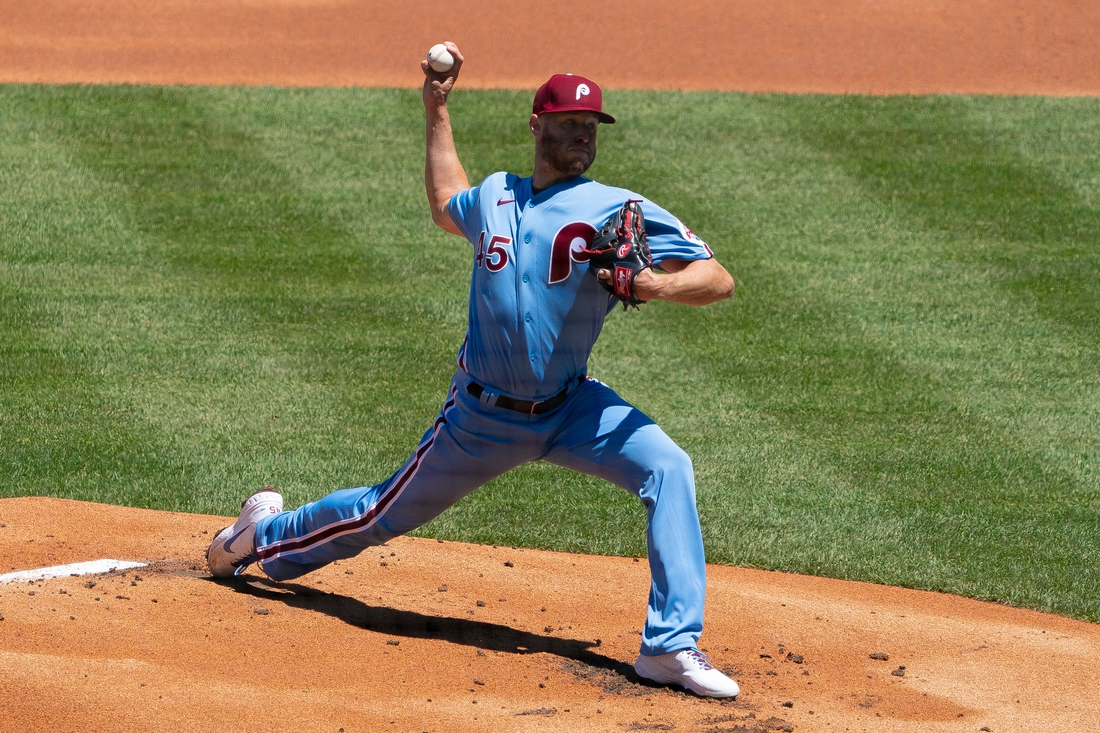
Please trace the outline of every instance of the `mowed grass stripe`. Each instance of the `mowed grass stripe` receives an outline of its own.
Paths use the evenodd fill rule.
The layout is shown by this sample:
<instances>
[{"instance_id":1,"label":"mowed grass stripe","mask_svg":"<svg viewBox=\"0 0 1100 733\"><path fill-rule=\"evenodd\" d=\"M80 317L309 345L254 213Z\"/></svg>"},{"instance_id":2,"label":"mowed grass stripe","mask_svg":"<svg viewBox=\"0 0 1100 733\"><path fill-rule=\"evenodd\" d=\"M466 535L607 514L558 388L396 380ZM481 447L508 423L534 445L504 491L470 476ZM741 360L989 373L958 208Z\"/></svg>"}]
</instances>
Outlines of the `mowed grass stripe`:
<instances>
[{"instance_id":1,"label":"mowed grass stripe","mask_svg":"<svg viewBox=\"0 0 1100 733\"><path fill-rule=\"evenodd\" d=\"M97 284L127 281L132 291L144 288L140 273L106 264L121 252L141 247L125 228L87 174L72 164L66 148L45 131L39 114L5 95L0 119L6 144L0 147L0 171L4 200L0 212L0 329L0 368L4 385L0 395L0 464L7 495L39 494L117 500L120 485L134 503L147 503L159 477L186 473L177 457L159 455L127 405L114 403L102 393L115 386L103 378L104 351L110 348L103 321L137 317L142 305L127 297L120 308L117 300L90 294Z\"/></svg>"},{"instance_id":2,"label":"mowed grass stripe","mask_svg":"<svg viewBox=\"0 0 1100 733\"><path fill-rule=\"evenodd\" d=\"M667 206L710 242L741 283L736 299L700 310L665 304L611 317L591 369L656 418L694 457L708 551L713 560L960 592L1099 619L1095 269L1097 104L1095 100L812 97L611 92L607 97L623 124L603 129L594 178L636 189ZM231 513L243 492L272 481L295 503L336 488L379 480L398 466L439 407L463 329L470 251L431 227L422 202L422 111L415 91L3 87L0 98L14 141L4 175L24 203L4 207L5 322L26 331L5 353L4 374L33 387L8 401L24 413L78 394L72 413L128 416L84 418L82 457L64 468L12 446L77 440L64 424L28 427L2 416L4 491L74 495L126 503ZM595 552L644 554L641 508L621 490L538 463L500 478L424 529L424 535ZM472 181L496 169L529 170L528 94L466 91L455 97L456 136ZM50 383L21 366L40 351L69 369ZM28 313L75 313L46 327ZM131 437L110 441L121 424Z\"/></svg>"},{"instance_id":3,"label":"mowed grass stripe","mask_svg":"<svg viewBox=\"0 0 1100 733\"><path fill-rule=\"evenodd\" d=\"M83 322L64 324L63 333L95 343L96 353L70 353L68 363L110 374L103 398L140 423L139 432L159 431L162 451L179 456L203 455L201 476L159 470L151 496L174 496L199 510L225 511L226 495L297 470L304 493L331 474L333 460L349 472L382 473L423 427L409 418L408 433L375 470L361 454L387 442L384 430L365 446L353 428L378 408L397 401L411 407L433 399L420 388L372 397L369 409L355 409L364 389L349 389L348 381L380 389L404 382L386 378L387 373L418 374L424 364L446 360L422 355L423 339L410 343L403 324L426 304L403 307L411 298L390 285L400 274L373 278L372 271L397 259L401 241L351 259L330 252L349 236L330 224L282 172L248 144L248 132L233 129L233 117L211 115L201 96L178 90L98 90L89 88L65 95L48 89L41 116L75 162L84 163L80 176L100 210L87 213L89 220L122 219L123 236L143 243L138 249L106 258L119 266L89 281L87 267L76 277L30 290L29 297L80 306ZM148 292L137 291L119 273L137 272L155 282ZM102 323L118 301L130 303L129 320ZM376 287L342 293L346 281L373 279ZM98 402L74 406L83 415L109 415ZM62 263L69 258L65 236L50 239ZM77 476L59 480L84 482L90 462L82 455ZM45 462L46 475L67 475L65 463ZM117 481L104 491L131 494L135 489ZM320 425L312 405L326 402L321 393L330 395ZM312 426L303 436L296 433L298 419ZM342 358L326 359L326 351L341 350Z\"/></svg>"}]
</instances>

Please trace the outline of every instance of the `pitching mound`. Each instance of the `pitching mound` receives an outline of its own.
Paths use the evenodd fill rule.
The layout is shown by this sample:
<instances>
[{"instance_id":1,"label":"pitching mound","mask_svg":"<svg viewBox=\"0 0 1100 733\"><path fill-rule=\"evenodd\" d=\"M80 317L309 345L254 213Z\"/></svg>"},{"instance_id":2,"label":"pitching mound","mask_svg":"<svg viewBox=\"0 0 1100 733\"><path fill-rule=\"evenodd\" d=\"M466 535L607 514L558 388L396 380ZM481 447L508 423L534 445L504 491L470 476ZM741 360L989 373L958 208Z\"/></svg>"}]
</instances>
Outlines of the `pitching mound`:
<instances>
[{"instance_id":1,"label":"pitching mound","mask_svg":"<svg viewBox=\"0 0 1100 733\"><path fill-rule=\"evenodd\" d=\"M107 558L148 564L120 572L0 583L0 731L270 730L275 731L662 731L996 731L1097 730L1100 626L933 593L711 565L706 627L702 647L743 686L739 700L718 702L642 683L633 671L649 583L645 562L403 538L291 583L275 583L252 571L236 582L215 582L207 575L203 554L211 536L232 519L152 511L42 498L0 499L0 574Z\"/></svg>"}]
</instances>

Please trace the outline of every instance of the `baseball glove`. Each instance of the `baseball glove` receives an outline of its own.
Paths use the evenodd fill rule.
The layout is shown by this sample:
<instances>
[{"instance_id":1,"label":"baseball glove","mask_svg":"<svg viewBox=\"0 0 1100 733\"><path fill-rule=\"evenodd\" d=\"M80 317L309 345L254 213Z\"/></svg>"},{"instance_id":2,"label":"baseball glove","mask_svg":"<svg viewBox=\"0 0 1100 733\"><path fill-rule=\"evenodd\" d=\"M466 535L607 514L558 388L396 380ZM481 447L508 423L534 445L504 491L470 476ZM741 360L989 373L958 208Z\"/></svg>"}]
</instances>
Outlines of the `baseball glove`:
<instances>
[{"instance_id":1,"label":"baseball glove","mask_svg":"<svg viewBox=\"0 0 1100 733\"><path fill-rule=\"evenodd\" d=\"M608 269L611 273L610 280L599 280L602 286L621 300L625 310L628 305L636 307L646 302L637 298L634 289L635 281L639 272L653 265L646 233L644 217L638 200L627 200L616 213L611 216L594 238L591 247L586 250L590 257L590 269L596 272L600 269Z\"/></svg>"}]
</instances>

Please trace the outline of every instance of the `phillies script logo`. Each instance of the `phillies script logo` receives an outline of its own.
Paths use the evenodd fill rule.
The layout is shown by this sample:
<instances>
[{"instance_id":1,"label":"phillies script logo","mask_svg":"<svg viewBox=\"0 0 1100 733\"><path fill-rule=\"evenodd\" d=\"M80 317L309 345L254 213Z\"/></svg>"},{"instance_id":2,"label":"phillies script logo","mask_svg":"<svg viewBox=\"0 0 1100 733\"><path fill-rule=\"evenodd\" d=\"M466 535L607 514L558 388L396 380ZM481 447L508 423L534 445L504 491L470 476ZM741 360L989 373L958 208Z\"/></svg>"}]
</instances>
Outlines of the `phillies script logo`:
<instances>
[{"instance_id":1,"label":"phillies script logo","mask_svg":"<svg viewBox=\"0 0 1100 733\"><path fill-rule=\"evenodd\" d=\"M596 229L587 222L579 221L564 225L555 235L552 245L548 284L553 284L567 280L571 273L573 262L581 263L589 261L590 255L584 251L591 247L592 242L597 233Z\"/></svg>"},{"instance_id":2,"label":"phillies script logo","mask_svg":"<svg viewBox=\"0 0 1100 733\"><path fill-rule=\"evenodd\" d=\"M590 95L590 89L587 84L582 83L577 86L576 92L576 100L579 101L582 96L586 96Z\"/></svg>"}]
</instances>

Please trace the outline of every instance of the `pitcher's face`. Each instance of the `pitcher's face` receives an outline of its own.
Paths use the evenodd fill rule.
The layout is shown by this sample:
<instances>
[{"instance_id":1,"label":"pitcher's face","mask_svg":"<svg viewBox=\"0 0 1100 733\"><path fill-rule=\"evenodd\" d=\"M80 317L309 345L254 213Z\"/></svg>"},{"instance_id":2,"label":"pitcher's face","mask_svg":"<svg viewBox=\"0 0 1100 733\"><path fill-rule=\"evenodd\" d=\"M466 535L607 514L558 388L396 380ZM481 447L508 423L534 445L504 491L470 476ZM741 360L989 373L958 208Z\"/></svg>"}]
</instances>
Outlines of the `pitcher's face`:
<instances>
[{"instance_id":1,"label":"pitcher's face","mask_svg":"<svg viewBox=\"0 0 1100 733\"><path fill-rule=\"evenodd\" d=\"M599 119L595 113L583 112L545 113L541 115L532 115L530 125L536 141L536 157L546 162L555 170L570 176L578 176L587 171L596 158L596 141Z\"/></svg>"}]
</instances>

